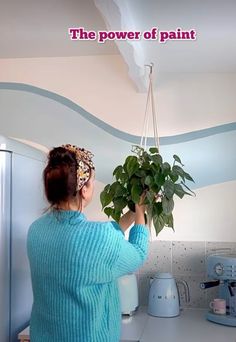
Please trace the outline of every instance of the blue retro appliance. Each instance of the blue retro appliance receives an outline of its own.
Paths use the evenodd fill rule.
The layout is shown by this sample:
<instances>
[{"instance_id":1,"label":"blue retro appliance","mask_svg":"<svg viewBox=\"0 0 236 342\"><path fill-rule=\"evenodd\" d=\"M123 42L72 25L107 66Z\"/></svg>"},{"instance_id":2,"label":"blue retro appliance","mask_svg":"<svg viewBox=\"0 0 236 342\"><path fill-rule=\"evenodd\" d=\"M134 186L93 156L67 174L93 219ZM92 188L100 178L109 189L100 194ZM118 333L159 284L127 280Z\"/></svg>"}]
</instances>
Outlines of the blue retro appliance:
<instances>
[{"instance_id":1,"label":"blue retro appliance","mask_svg":"<svg viewBox=\"0 0 236 342\"><path fill-rule=\"evenodd\" d=\"M207 275L210 280L209 281L200 283L200 288L205 289L213 287L218 286L218 298L225 299L226 303L226 314L214 314L210 309L205 317L210 321L221 324L231 326L236 326L236 255L232 254L219 254L217 255L212 255L208 256L207 261Z\"/></svg>"},{"instance_id":2,"label":"blue retro appliance","mask_svg":"<svg viewBox=\"0 0 236 342\"><path fill-rule=\"evenodd\" d=\"M181 280L175 280L172 275L173 274L167 273L157 273L153 280L151 280L151 284L149 292L148 310L148 314L153 316L162 317L174 317L180 315L180 305L179 292L177 284L180 284L184 286L185 301L189 303L189 290L188 285L185 281Z\"/></svg>"}]
</instances>

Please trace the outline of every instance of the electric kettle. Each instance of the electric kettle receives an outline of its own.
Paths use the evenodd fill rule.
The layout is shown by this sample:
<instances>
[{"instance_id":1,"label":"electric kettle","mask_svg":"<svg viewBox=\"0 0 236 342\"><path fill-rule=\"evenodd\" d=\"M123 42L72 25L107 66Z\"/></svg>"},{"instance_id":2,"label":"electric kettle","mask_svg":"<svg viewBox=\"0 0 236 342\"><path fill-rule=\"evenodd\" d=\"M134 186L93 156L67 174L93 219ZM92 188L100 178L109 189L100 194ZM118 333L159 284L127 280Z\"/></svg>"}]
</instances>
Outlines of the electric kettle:
<instances>
[{"instance_id":1,"label":"electric kettle","mask_svg":"<svg viewBox=\"0 0 236 342\"><path fill-rule=\"evenodd\" d=\"M178 289L177 284L182 284L184 287L185 299L187 303L190 300L188 284L185 281L179 280L176 281L170 273L158 273L151 282L149 293L148 308L148 314L153 316L164 317L174 317L180 315L180 306L179 293Z\"/></svg>"}]
</instances>

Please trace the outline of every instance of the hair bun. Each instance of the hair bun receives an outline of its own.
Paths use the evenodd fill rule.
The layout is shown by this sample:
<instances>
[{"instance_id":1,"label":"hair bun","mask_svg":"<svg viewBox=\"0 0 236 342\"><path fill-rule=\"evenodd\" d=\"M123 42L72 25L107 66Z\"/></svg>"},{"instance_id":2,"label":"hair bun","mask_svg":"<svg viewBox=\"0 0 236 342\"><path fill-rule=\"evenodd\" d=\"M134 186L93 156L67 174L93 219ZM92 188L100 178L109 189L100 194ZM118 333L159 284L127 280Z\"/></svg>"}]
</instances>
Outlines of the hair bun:
<instances>
[{"instance_id":1,"label":"hair bun","mask_svg":"<svg viewBox=\"0 0 236 342\"><path fill-rule=\"evenodd\" d=\"M62 147L56 147L49 152L48 159L48 165L52 167L57 167L61 165L66 165L70 166L76 162L76 158L74 153L67 150L66 148Z\"/></svg>"}]
</instances>

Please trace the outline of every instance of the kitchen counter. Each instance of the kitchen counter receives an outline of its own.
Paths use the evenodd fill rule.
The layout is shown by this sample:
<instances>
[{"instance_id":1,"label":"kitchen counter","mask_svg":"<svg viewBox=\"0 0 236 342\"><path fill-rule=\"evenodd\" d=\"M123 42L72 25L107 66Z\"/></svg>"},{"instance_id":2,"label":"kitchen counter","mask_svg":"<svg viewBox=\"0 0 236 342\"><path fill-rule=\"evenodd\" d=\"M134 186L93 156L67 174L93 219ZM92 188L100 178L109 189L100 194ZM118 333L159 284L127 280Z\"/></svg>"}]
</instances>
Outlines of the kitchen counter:
<instances>
[{"instance_id":1,"label":"kitchen counter","mask_svg":"<svg viewBox=\"0 0 236 342\"><path fill-rule=\"evenodd\" d=\"M121 341L124 342L129 341L152 342L197 342L236 342L236 327L230 327L210 322L205 319L206 310L202 309L184 309L178 317L168 318L161 318L149 316L147 313L147 307L141 307L133 317L122 319L122 332Z\"/></svg>"},{"instance_id":2,"label":"kitchen counter","mask_svg":"<svg viewBox=\"0 0 236 342\"><path fill-rule=\"evenodd\" d=\"M178 317L170 318L161 318L149 316L147 313L147 307L140 307L133 317L122 318L121 342L191 342L236 342L236 327L230 327L210 322L205 319L206 310L200 309L184 309ZM19 339L24 337L24 339L28 341L29 335L29 330L28 328L19 334Z\"/></svg>"}]
</instances>

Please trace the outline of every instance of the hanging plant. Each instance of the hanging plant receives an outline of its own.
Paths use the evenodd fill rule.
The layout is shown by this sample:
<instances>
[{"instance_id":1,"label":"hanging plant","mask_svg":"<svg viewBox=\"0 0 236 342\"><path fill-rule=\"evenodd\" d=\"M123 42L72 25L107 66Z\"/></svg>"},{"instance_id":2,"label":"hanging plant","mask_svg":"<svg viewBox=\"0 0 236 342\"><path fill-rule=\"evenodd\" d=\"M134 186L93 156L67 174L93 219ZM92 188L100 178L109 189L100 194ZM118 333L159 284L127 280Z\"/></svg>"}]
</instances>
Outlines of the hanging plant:
<instances>
[{"instance_id":1,"label":"hanging plant","mask_svg":"<svg viewBox=\"0 0 236 342\"><path fill-rule=\"evenodd\" d=\"M137 155L129 155L126 159L124 164L116 167L112 173L116 180L111 184L107 184L100 195L100 199L103 210L108 217L112 217L118 223L124 210L128 208L135 212L135 203L139 203L141 195L144 193L144 204L146 204L147 214L155 227L156 235L166 226L174 229L173 208L174 210L174 197L175 195L182 199L186 195L193 195L194 193L186 184L186 180L194 182L193 178L182 168L184 166L177 155L173 155L173 163L171 166L168 162L164 162L162 157L159 153L158 148L154 147L150 147L148 152L143 148L139 146L133 146L132 152Z\"/></svg>"}]
</instances>

